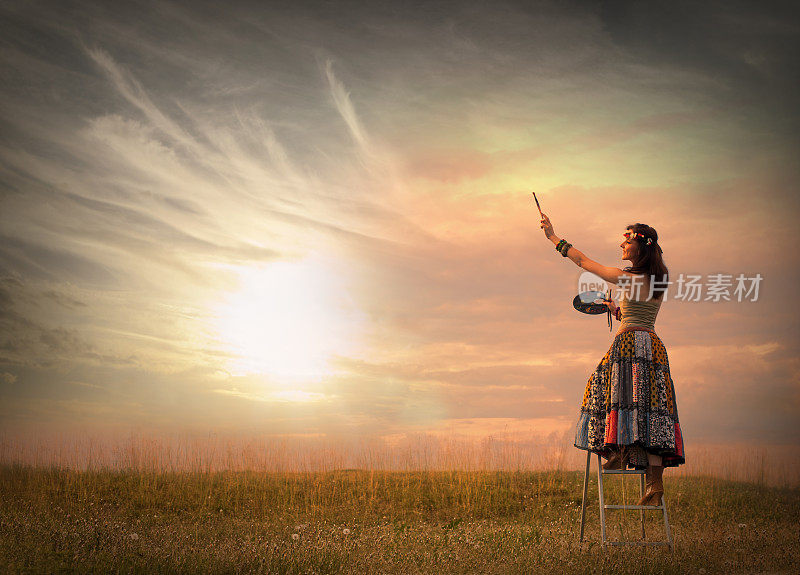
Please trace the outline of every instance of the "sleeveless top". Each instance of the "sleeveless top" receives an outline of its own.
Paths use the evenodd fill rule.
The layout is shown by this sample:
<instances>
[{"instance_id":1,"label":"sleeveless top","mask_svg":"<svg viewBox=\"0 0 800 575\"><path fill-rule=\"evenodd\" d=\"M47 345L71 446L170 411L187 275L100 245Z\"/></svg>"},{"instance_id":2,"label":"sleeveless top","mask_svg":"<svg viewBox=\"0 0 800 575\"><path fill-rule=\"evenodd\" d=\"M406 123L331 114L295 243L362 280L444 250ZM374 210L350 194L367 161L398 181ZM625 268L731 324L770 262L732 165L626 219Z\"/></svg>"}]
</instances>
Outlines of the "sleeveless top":
<instances>
[{"instance_id":1,"label":"sleeveless top","mask_svg":"<svg viewBox=\"0 0 800 575\"><path fill-rule=\"evenodd\" d=\"M619 329L636 326L640 327L644 327L654 331L654 324L664 296L657 300L653 299L646 301L631 300L627 298L627 292L625 292L620 302L620 306L622 316L622 320Z\"/></svg>"}]
</instances>

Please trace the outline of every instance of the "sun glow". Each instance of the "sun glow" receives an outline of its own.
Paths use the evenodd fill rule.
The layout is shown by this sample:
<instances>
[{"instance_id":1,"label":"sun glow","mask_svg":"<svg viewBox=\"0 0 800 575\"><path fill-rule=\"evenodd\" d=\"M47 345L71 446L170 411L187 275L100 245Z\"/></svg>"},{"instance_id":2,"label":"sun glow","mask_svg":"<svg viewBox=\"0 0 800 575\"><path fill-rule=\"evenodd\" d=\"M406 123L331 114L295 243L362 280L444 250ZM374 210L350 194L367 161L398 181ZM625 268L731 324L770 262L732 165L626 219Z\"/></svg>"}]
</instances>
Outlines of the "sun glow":
<instances>
[{"instance_id":1,"label":"sun glow","mask_svg":"<svg viewBox=\"0 0 800 575\"><path fill-rule=\"evenodd\" d=\"M240 279L239 289L227 295L216 310L218 332L226 351L231 354L229 369L233 375L262 374L272 376L282 381L317 380L333 372L329 361L336 355L346 355L355 351L363 319L349 295L342 279L327 261L316 258L310 258L299 262L274 262L262 267L237 268Z\"/></svg>"}]
</instances>

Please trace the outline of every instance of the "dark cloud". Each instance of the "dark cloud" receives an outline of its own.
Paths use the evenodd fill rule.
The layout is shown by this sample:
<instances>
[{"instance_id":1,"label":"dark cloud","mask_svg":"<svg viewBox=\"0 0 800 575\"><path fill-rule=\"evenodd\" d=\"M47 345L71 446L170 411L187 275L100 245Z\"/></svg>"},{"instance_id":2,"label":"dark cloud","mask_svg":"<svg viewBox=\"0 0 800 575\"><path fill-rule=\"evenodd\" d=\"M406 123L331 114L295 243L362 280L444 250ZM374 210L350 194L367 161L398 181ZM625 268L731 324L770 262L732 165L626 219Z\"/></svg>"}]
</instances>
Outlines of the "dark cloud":
<instances>
[{"instance_id":1,"label":"dark cloud","mask_svg":"<svg viewBox=\"0 0 800 575\"><path fill-rule=\"evenodd\" d=\"M87 304L64 293L52 289L44 292L42 295L53 300L63 307L70 309L81 308L85 308Z\"/></svg>"},{"instance_id":2,"label":"dark cloud","mask_svg":"<svg viewBox=\"0 0 800 575\"><path fill-rule=\"evenodd\" d=\"M78 336L76 332L62 328L54 328L56 329L41 330L39 337L39 341L46 346L48 352L60 355L68 355L75 356L86 353L92 348Z\"/></svg>"},{"instance_id":3,"label":"dark cloud","mask_svg":"<svg viewBox=\"0 0 800 575\"><path fill-rule=\"evenodd\" d=\"M79 329L54 325L71 313L85 310L88 306L79 300L58 290L50 289L40 293L34 288L35 282L23 282L9 277L0 279L0 349L0 365L12 368L49 368L70 366L82 362L112 365L130 365L136 362L135 356L121 357L112 353L104 352L86 338ZM48 302L57 303L57 309L49 309Z\"/></svg>"},{"instance_id":4,"label":"dark cloud","mask_svg":"<svg viewBox=\"0 0 800 575\"><path fill-rule=\"evenodd\" d=\"M117 284L117 277L106 266L86 257L52 246L43 245L31 239L0 235L0 266L32 280L46 280L85 281L100 285L112 286Z\"/></svg>"},{"instance_id":5,"label":"dark cloud","mask_svg":"<svg viewBox=\"0 0 800 575\"><path fill-rule=\"evenodd\" d=\"M738 105L778 106L782 112L773 111L776 119L789 111L796 121L796 102L800 93L800 23L795 2L758 3L749 1L721 2L679 2L602 2L599 12L604 28L614 42L622 48L634 59L651 66L688 70L718 82L721 91L708 96L724 94L729 101Z\"/></svg>"}]
</instances>

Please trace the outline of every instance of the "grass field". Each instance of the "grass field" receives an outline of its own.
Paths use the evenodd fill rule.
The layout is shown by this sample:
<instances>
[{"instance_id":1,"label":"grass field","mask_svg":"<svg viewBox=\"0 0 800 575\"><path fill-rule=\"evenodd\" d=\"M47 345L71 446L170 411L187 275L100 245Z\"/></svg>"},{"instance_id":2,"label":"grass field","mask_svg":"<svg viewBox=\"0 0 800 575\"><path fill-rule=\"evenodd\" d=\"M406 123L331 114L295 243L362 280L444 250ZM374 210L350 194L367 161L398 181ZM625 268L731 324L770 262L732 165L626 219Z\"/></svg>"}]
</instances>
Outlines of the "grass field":
<instances>
[{"instance_id":1,"label":"grass field","mask_svg":"<svg viewBox=\"0 0 800 575\"><path fill-rule=\"evenodd\" d=\"M578 538L583 473L571 471L381 471L345 470L297 473L263 472L73 470L5 464L0 470L0 572L66 572L460 573L800 573L800 489L703 477L671 477L665 472L666 497L675 543L674 552L663 548L601 548L595 473L591 476L586 543L580 548ZM639 532L637 511L609 511L609 538L636 538ZM639 489L632 478L609 477L606 482L607 503L636 502ZM648 511L647 534L653 540L664 537L661 514Z\"/></svg>"}]
</instances>

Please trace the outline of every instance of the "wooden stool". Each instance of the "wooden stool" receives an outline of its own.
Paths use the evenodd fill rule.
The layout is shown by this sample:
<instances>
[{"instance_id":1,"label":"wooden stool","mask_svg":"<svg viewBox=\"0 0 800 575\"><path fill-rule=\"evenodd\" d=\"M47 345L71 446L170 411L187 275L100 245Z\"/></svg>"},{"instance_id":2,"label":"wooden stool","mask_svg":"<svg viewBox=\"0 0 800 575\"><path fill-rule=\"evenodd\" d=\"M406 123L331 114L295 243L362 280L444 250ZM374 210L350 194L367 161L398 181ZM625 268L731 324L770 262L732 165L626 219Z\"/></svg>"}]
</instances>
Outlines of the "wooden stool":
<instances>
[{"instance_id":1,"label":"wooden stool","mask_svg":"<svg viewBox=\"0 0 800 575\"><path fill-rule=\"evenodd\" d=\"M598 463L598 485L601 528L602 546L611 545L666 545L673 551L673 545L665 501L662 494L660 506L624 505L604 505L603 480L603 475L640 475L640 492L643 497L645 490L645 470L603 470L600 454L596 454ZM606 539L605 509L640 510L642 539L638 541L610 541ZM645 541L645 510L662 510L664 520L666 537L666 541ZM580 544L583 540L585 521L585 514L591 456L592 451L587 451L586 469L585 470L581 515Z\"/></svg>"}]
</instances>

